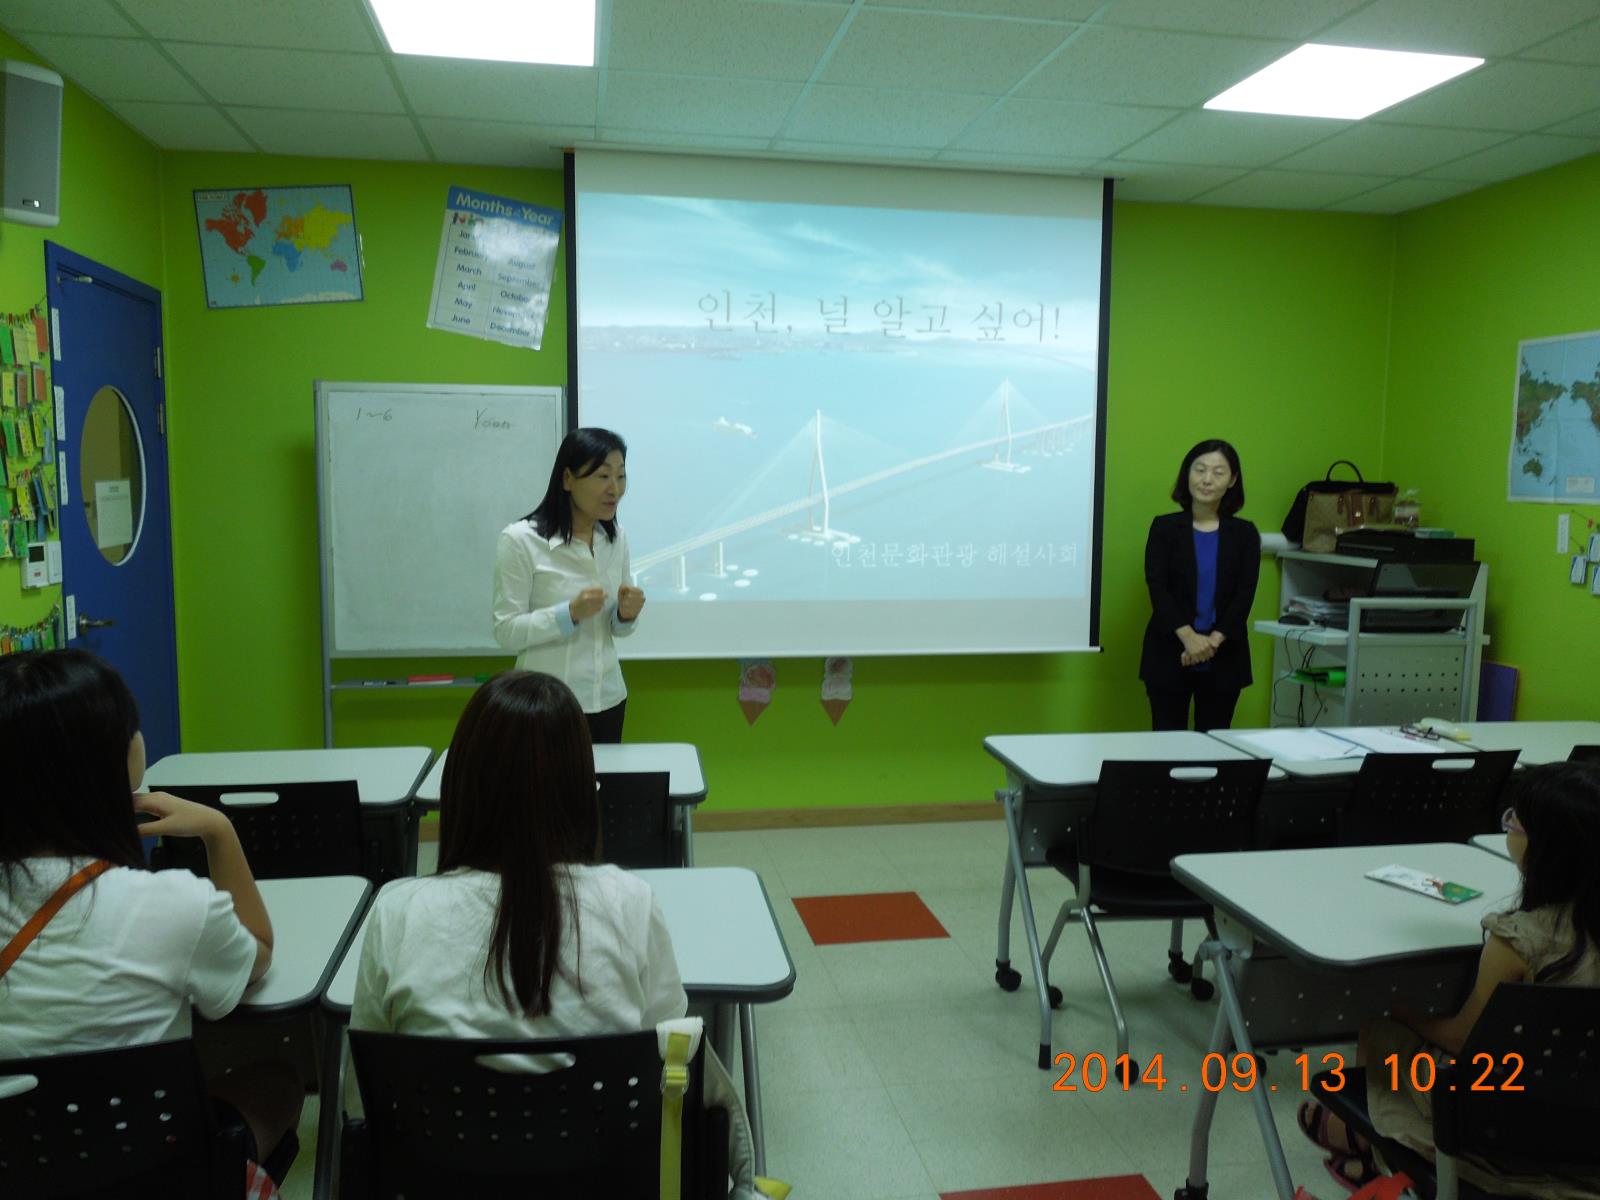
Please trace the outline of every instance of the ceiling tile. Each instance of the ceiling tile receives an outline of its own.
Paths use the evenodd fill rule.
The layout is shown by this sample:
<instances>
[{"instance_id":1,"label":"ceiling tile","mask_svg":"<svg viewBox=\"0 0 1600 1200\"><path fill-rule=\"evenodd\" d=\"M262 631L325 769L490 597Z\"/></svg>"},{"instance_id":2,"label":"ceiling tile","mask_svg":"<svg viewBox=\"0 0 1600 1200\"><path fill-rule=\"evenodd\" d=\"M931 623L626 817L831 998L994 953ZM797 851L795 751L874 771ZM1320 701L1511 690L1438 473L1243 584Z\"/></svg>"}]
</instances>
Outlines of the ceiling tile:
<instances>
[{"instance_id":1,"label":"ceiling tile","mask_svg":"<svg viewBox=\"0 0 1600 1200\"><path fill-rule=\"evenodd\" d=\"M1544 132L1557 135L1600 138L1600 108L1578 117L1550 126Z\"/></svg>"},{"instance_id":2,"label":"ceiling tile","mask_svg":"<svg viewBox=\"0 0 1600 1200\"><path fill-rule=\"evenodd\" d=\"M1249 174L1196 197L1196 204L1295 209L1322 208L1392 181L1388 177L1265 170Z\"/></svg>"},{"instance_id":3,"label":"ceiling tile","mask_svg":"<svg viewBox=\"0 0 1600 1200\"><path fill-rule=\"evenodd\" d=\"M244 3L233 0L120 0L121 6L149 35L161 39L300 49L371 52L381 45L360 0L275 0Z\"/></svg>"},{"instance_id":4,"label":"ceiling tile","mask_svg":"<svg viewBox=\"0 0 1600 1200\"><path fill-rule=\"evenodd\" d=\"M1032 98L1189 107L1206 101L1294 48L1292 42L1256 40L1090 26L1017 93Z\"/></svg>"},{"instance_id":5,"label":"ceiling tile","mask_svg":"<svg viewBox=\"0 0 1600 1200\"><path fill-rule=\"evenodd\" d=\"M78 0L74 3L63 3L59 0L6 0L0 16L0 26L13 33L33 31L55 33L82 33L118 36L135 36L138 31L106 0Z\"/></svg>"},{"instance_id":6,"label":"ceiling tile","mask_svg":"<svg viewBox=\"0 0 1600 1200\"><path fill-rule=\"evenodd\" d=\"M1204 4L1189 0L1118 0L1101 20L1103 24L1217 34L1243 34L1304 41L1368 0L1205 0Z\"/></svg>"},{"instance_id":7,"label":"ceiling tile","mask_svg":"<svg viewBox=\"0 0 1600 1200\"><path fill-rule=\"evenodd\" d=\"M622 128L769 138L777 135L801 91L801 84L759 80L727 80L713 81L613 71L608 73L604 103L598 124L603 129Z\"/></svg>"},{"instance_id":8,"label":"ceiling tile","mask_svg":"<svg viewBox=\"0 0 1600 1200\"><path fill-rule=\"evenodd\" d=\"M1242 173L1238 168L1176 164L1146 164L1124 163L1119 160L1100 164L1099 171L1114 178L1114 198L1145 202L1185 202L1200 194L1239 177Z\"/></svg>"},{"instance_id":9,"label":"ceiling tile","mask_svg":"<svg viewBox=\"0 0 1600 1200\"><path fill-rule=\"evenodd\" d=\"M1439 202L1482 186L1476 183L1421 179L1402 179L1328 206L1331 210L1354 212L1385 213L1397 213Z\"/></svg>"},{"instance_id":10,"label":"ceiling tile","mask_svg":"<svg viewBox=\"0 0 1600 1200\"><path fill-rule=\"evenodd\" d=\"M1074 156L1095 160L1113 155L1179 115L1179 109L1120 107L1013 98L1002 101L993 111L984 114L956 140L955 147L1028 155Z\"/></svg>"},{"instance_id":11,"label":"ceiling tile","mask_svg":"<svg viewBox=\"0 0 1600 1200\"><path fill-rule=\"evenodd\" d=\"M1559 64L1506 61L1487 65L1383 112L1385 122L1528 132L1593 109L1600 98L1600 69Z\"/></svg>"},{"instance_id":12,"label":"ceiling tile","mask_svg":"<svg viewBox=\"0 0 1600 1200\"><path fill-rule=\"evenodd\" d=\"M858 15L829 59L820 79L831 84L850 84L901 89L926 89L999 95L1008 92L1052 51L1075 26L1016 21L997 21L906 10L868 10Z\"/></svg>"},{"instance_id":13,"label":"ceiling tile","mask_svg":"<svg viewBox=\"0 0 1600 1200\"><path fill-rule=\"evenodd\" d=\"M1229 112L1199 111L1185 114L1119 154L1118 159L1163 163L1182 163L1245 167L1264 166L1321 140L1345 123L1311 118L1281 117Z\"/></svg>"},{"instance_id":14,"label":"ceiling tile","mask_svg":"<svg viewBox=\"0 0 1600 1200\"><path fill-rule=\"evenodd\" d=\"M1489 182L1512 178L1593 153L1600 149L1600 141L1593 139L1568 138L1545 135L1526 135L1420 173L1431 178Z\"/></svg>"},{"instance_id":15,"label":"ceiling tile","mask_svg":"<svg viewBox=\"0 0 1600 1200\"><path fill-rule=\"evenodd\" d=\"M1600 20L1595 20L1580 28L1565 32L1556 37L1519 52L1518 57L1594 66L1600 66Z\"/></svg>"},{"instance_id":16,"label":"ceiling tile","mask_svg":"<svg viewBox=\"0 0 1600 1200\"><path fill-rule=\"evenodd\" d=\"M1595 16L1593 0L1376 0L1370 6L1329 28L1317 40L1326 43L1487 57L1507 55Z\"/></svg>"},{"instance_id":17,"label":"ceiling tile","mask_svg":"<svg viewBox=\"0 0 1600 1200\"><path fill-rule=\"evenodd\" d=\"M1505 133L1378 124L1363 121L1275 164L1282 169L1403 175L1409 175L1488 147L1506 139Z\"/></svg>"},{"instance_id":18,"label":"ceiling tile","mask_svg":"<svg viewBox=\"0 0 1600 1200\"><path fill-rule=\"evenodd\" d=\"M444 162L535 168L561 169L563 148L595 139L594 126L549 126L502 122L422 117L418 121L439 159Z\"/></svg>"},{"instance_id":19,"label":"ceiling tile","mask_svg":"<svg viewBox=\"0 0 1600 1200\"><path fill-rule=\"evenodd\" d=\"M809 79L848 10L821 5L774 5L741 0L613 0L607 66L613 69L679 74L803 81Z\"/></svg>"},{"instance_id":20,"label":"ceiling tile","mask_svg":"<svg viewBox=\"0 0 1600 1200\"><path fill-rule=\"evenodd\" d=\"M840 144L943 148L991 103L986 98L929 92L878 92L864 88L815 85L803 96L783 133L786 138L803 141L832 141Z\"/></svg>"},{"instance_id":21,"label":"ceiling tile","mask_svg":"<svg viewBox=\"0 0 1600 1200\"><path fill-rule=\"evenodd\" d=\"M587 125L595 123L598 72L590 68L465 61L395 55L393 62L403 90L415 112L432 116L531 121L539 124Z\"/></svg>"},{"instance_id":22,"label":"ceiling tile","mask_svg":"<svg viewBox=\"0 0 1600 1200\"><path fill-rule=\"evenodd\" d=\"M716 135L682 135L648 130L609 129L603 132L601 140L606 148L631 147L645 147L655 150L687 152L703 151L712 152L766 152L771 143L769 139Z\"/></svg>"},{"instance_id":23,"label":"ceiling tile","mask_svg":"<svg viewBox=\"0 0 1600 1200\"><path fill-rule=\"evenodd\" d=\"M333 114L352 112L403 113L403 105L379 54L326 53L174 43L169 48L177 60L213 98L224 104L311 109Z\"/></svg>"},{"instance_id":24,"label":"ceiling tile","mask_svg":"<svg viewBox=\"0 0 1600 1200\"><path fill-rule=\"evenodd\" d=\"M1103 6L1104 0L866 0L872 9L899 8L975 14L1005 18L1056 20L1069 22L1087 19L1099 8Z\"/></svg>"},{"instance_id":25,"label":"ceiling tile","mask_svg":"<svg viewBox=\"0 0 1600 1200\"><path fill-rule=\"evenodd\" d=\"M253 152L256 148L214 107L197 104L168 104L131 101L109 101L111 111L156 145L164 149L236 152Z\"/></svg>"},{"instance_id":26,"label":"ceiling tile","mask_svg":"<svg viewBox=\"0 0 1600 1200\"><path fill-rule=\"evenodd\" d=\"M268 154L416 161L427 159L426 151L409 117L367 114L343 114L336 122L318 111L232 107L227 111Z\"/></svg>"},{"instance_id":27,"label":"ceiling tile","mask_svg":"<svg viewBox=\"0 0 1600 1200\"><path fill-rule=\"evenodd\" d=\"M149 42L133 39L34 34L27 41L49 64L91 94L103 100L119 99L178 102L198 102L206 99Z\"/></svg>"},{"instance_id":28,"label":"ceiling tile","mask_svg":"<svg viewBox=\"0 0 1600 1200\"><path fill-rule=\"evenodd\" d=\"M1065 156L1036 155L963 149L940 151L935 158L941 164L983 166L998 171L1015 171L1019 170L1084 177L1100 177L1096 159Z\"/></svg>"},{"instance_id":29,"label":"ceiling tile","mask_svg":"<svg viewBox=\"0 0 1600 1200\"><path fill-rule=\"evenodd\" d=\"M843 145L837 142L796 139L781 139L771 144L774 151L806 158L845 162L932 161L934 151L925 147L882 145Z\"/></svg>"}]
</instances>

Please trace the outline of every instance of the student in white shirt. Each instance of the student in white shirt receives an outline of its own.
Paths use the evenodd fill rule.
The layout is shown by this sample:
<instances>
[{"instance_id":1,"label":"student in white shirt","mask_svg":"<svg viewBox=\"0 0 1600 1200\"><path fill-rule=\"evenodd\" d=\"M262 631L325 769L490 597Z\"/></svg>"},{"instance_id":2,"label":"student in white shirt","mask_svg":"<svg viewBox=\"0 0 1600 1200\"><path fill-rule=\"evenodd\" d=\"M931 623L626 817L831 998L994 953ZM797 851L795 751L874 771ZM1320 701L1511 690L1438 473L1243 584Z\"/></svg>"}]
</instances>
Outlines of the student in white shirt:
<instances>
[{"instance_id":1,"label":"student in white shirt","mask_svg":"<svg viewBox=\"0 0 1600 1200\"><path fill-rule=\"evenodd\" d=\"M548 674L509 670L488 681L469 701L452 738L441 788L438 875L392 881L373 903L361 952L350 1027L359 1030L465 1038L530 1039L639 1031L685 1015L687 1002L666 924L648 884L615 865L599 864L600 828L592 749L582 711L569 688ZM730 1156L745 1196L753 1196L747 1119L726 1072L707 1051L706 1101L731 1110Z\"/></svg>"},{"instance_id":2,"label":"student in white shirt","mask_svg":"<svg viewBox=\"0 0 1600 1200\"><path fill-rule=\"evenodd\" d=\"M516 667L554 675L572 689L585 713L593 743L620 742L627 695L613 638L631 634L646 597L632 582L627 540L615 517L626 486L626 445L616 433L598 428L577 428L567 435L557 452L545 496L535 510L503 530L498 538L492 604L494 637L500 646L517 655Z\"/></svg>"},{"instance_id":3,"label":"student in white shirt","mask_svg":"<svg viewBox=\"0 0 1600 1200\"><path fill-rule=\"evenodd\" d=\"M70 649L0 657L0 759L6 775L0 790L0 944L21 948L0 957L11 964L0 977L0 1060L86 1051L189 1037L192 1007L210 1020L234 1009L248 984L268 970L273 944L272 926L232 825L219 811L163 793L134 794L145 770L145 748L134 698L117 671L85 651ZM304 1089L286 1064L267 1064L236 1069L211 1083L212 1095L242 1116L255 1140L248 1157L260 1162L297 1123ZM149 871L140 836L199 837L205 845L211 880L198 879L187 870ZM23 929L70 882L76 888L31 939ZM135 811L158 818L139 827Z\"/></svg>"}]
</instances>

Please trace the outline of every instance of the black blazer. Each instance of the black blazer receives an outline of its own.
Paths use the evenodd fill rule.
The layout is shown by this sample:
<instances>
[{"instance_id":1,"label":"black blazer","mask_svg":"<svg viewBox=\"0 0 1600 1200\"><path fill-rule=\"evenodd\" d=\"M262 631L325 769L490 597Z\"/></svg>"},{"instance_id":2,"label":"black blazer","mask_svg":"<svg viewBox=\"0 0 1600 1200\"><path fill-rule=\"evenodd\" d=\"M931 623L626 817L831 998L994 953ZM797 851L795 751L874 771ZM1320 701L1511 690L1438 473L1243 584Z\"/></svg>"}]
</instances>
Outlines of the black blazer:
<instances>
[{"instance_id":1,"label":"black blazer","mask_svg":"<svg viewBox=\"0 0 1600 1200\"><path fill-rule=\"evenodd\" d=\"M1139 675L1149 686L1178 686L1184 670L1179 661L1184 647L1174 631L1194 620L1198 571L1193 546L1193 527L1190 513L1182 510L1156 517L1151 524L1145 552L1145 573L1153 614L1145 632ZM1241 518L1225 517L1220 520L1215 601L1216 627L1225 638L1211 662L1217 687L1241 689L1252 682L1246 625L1258 582L1260 562L1260 536L1252 523Z\"/></svg>"}]
</instances>

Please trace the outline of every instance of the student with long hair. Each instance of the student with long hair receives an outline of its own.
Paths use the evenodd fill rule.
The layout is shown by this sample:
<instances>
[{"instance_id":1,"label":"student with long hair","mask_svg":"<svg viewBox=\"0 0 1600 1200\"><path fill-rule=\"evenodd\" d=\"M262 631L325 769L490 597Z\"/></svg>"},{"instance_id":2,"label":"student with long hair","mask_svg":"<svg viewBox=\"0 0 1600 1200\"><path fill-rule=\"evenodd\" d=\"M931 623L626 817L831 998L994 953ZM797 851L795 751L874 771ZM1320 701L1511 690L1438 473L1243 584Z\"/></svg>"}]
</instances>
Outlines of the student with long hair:
<instances>
[{"instance_id":1,"label":"student with long hair","mask_svg":"<svg viewBox=\"0 0 1600 1200\"><path fill-rule=\"evenodd\" d=\"M627 539L615 516L626 487L626 445L616 433L596 427L571 430L558 449L543 499L533 511L505 528L498 538L492 602L493 628L497 643L517 656L517 668L550 673L567 684L578 697L595 743L620 742L627 696L614 639L632 633L646 597L633 583Z\"/></svg>"},{"instance_id":2,"label":"student with long hair","mask_svg":"<svg viewBox=\"0 0 1600 1200\"><path fill-rule=\"evenodd\" d=\"M0 944L14 947L0 981L0 1060L71 1053L189 1037L192 1008L210 1020L236 1007L248 984L266 972L272 953L272 926L232 824L219 811L160 792L135 794L145 769L145 748L134 698L120 675L103 661L79 649L0 656L0 757L6 776L0 791ZM247 1156L262 1161L297 1122L304 1091L286 1064L241 1067L211 1081L213 1096L242 1116L255 1142ZM149 871L140 836L199 837L205 848L211 879L199 879L187 870ZM18 933L64 892L66 898L31 939ZM140 827L135 812L157 818Z\"/></svg>"}]
</instances>

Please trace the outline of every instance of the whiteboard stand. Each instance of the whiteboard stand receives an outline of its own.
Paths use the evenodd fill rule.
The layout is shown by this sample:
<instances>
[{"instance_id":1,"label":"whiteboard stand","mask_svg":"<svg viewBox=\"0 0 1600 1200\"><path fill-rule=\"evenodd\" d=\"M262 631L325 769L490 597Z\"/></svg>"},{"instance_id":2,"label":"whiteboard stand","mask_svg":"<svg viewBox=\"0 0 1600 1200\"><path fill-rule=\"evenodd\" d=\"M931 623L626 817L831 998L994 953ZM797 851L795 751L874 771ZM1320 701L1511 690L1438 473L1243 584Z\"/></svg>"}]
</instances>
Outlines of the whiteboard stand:
<instances>
[{"instance_id":1,"label":"whiteboard stand","mask_svg":"<svg viewBox=\"0 0 1600 1200\"><path fill-rule=\"evenodd\" d=\"M321 583L322 676L324 745L333 746L333 698L336 691L390 692L477 687L482 680L472 675L454 676L447 682L369 679L333 680L333 659L507 657L491 636L491 595L496 543L501 530L538 505L566 427L565 395L560 387L318 382L314 385Z\"/></svg>"}]
</instances>

